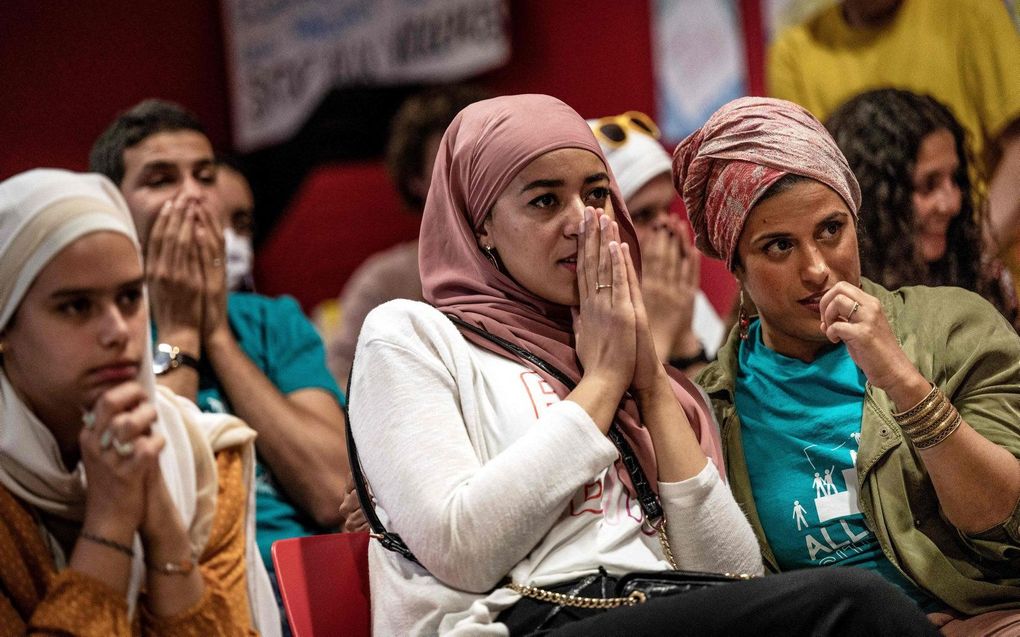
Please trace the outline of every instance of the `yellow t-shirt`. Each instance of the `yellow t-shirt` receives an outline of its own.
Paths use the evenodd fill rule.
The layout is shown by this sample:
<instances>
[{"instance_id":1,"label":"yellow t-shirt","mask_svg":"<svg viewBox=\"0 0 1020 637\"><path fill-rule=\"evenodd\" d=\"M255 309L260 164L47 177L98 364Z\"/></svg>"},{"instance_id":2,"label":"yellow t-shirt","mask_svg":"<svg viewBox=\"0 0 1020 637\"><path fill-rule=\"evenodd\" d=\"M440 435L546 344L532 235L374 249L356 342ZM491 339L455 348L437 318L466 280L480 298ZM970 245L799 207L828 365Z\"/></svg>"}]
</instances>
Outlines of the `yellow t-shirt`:
<instances>
[{"instance_id":1,"label":"yellow t-shirt","mask_svg":"<svg viewBox=\"0 0 1020 637\"><path fill-rule=\"evenodd\" d=\"M1001 0L905 0L891 23L876 29L855 29L845 24L840 3L825 10L808 21L785 30L770 49L767 68L767 87L770 95L799 103L823 121L840 105L862 91L890 87L931 95L948 106L971 136L971 145L977 159L1010 122L1020 117L1020 38Z\"/></svg>"},{"instance_id":2,"label":"yellow t-shirt","mask_svg":"<svg viewBox=\"0 0 1020 637\"><path fill-rule=\"evenodd\" d=\"M881 88L897 88L930 95L948 106L969 134L971 150L987 175L985 152L1010 123L1020 118L1020 38L1002 0L904 0L892 22L877 29L858 29L850 27L843 18L841 4L830 7L805 22L784 30L770 49L766 71L767 88L769 95L799 103L823 121L841 104L863 91ZM1020 242L1003 254L1020 292ZM976 182L977 189L986 186Z\"/></svg>"}]
</instances>

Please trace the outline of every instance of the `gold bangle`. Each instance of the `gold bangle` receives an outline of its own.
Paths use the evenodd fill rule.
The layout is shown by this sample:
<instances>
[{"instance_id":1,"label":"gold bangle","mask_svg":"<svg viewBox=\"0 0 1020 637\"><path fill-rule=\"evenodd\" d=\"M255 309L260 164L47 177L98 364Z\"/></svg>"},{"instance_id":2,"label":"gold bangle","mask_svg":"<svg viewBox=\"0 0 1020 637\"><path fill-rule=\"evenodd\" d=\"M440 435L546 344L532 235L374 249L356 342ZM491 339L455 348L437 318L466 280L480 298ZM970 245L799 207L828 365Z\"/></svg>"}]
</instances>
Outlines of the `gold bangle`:
<instances>
[{"instance_id":1,"label":"gold bangle","mask_svg":"<svg viewBox=\"0 0 1020 637\"><path fill-rule=\"evenodd\" d=\"M941 392L937 389L939 388L933 384L929 393L913 407L903 412L893 413L893 417L898 423L902 423L908 421L919 413L925 411L930 408L933 403L938 400L938 396Z\"/></svg>"},{"instance_id":2,"label":"gold bangle","mask_svg":"<svg viewBox=\"0 0 1020 637\"><path fill-rule=\"evenodd\" d=\"M921 450L929 449L943 442L953 433L957 430L962 422L962 416L954 410L953 417L945 421L940 429L934 431L927 437L914 440L912 438L912 443L916 449Z\"/></svg>"},{"instance_id":3,"label":"gold bangle","mask_svg":"<svg viewBox=\"0 0 1020 637\"><path fill-rule=\"evenodd\" d=\"M901 430L904 434L913 439L925 436L935 429L946 420L950 418L953 407L949 401L943 397L936 409L932 412L923 420L918 422L911 426L901 425Z\"/></svg>"}]
</instances>

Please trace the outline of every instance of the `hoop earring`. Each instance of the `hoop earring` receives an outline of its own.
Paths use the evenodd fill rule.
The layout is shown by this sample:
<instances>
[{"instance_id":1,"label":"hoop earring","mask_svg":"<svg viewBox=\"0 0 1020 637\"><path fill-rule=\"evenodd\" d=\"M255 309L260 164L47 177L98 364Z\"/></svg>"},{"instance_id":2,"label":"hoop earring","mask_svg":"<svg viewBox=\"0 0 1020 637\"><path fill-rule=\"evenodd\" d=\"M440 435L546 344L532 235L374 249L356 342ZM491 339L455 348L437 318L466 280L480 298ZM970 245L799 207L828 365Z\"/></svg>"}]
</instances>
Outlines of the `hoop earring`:
<instances>
[{"instance_id":1,"label":"hoop earring","mask_svg":"<svg viewBox=\"0 0 1020 637\"><path fill-rule=\"evenodd\" d=\"M497 270L497 271L503 272L502 266L495 248L492 246L482 246L483 253L485 257Z\"/></svg>"},{"instance_id":2,"label":"hoop earring","mask_svg":"<svg viewBox=\"0 0 1020 637\"><path fill-rule=\"evenodd\" d=\"M744 292L741 287L739 299L739 305L738 320L739 330L738 332L740 340L747 341L749 334L749 326L750 318L745 307L744 296Z\"/></svg>"}]
</instances>

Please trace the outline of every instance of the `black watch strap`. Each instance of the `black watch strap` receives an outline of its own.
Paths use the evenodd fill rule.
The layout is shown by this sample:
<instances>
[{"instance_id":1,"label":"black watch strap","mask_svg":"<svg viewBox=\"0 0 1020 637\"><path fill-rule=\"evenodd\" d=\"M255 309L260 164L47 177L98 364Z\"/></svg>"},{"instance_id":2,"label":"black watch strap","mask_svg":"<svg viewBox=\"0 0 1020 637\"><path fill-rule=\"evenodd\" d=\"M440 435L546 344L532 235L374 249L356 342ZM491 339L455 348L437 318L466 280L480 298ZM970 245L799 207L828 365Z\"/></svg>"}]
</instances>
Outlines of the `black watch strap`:
<instances>
[{"instance_id":1,"label":"black watch strap","mask_svg":"<svg viewBox=\"0 0 1020 637\"><path fill-rule=\"evenodd\" d=\"M707 364L711 362L703 346L702 346L697 353L689 357L673 357L668 360L669 364L674 367L681 370L699 363Z\"/></svg>"},{"instance_id":2,"label":"black watch strap","mask_svg":"<svg viewBox=\"0 0 1020 637\"><path fill-rule=\"evenodd\" d=\"M199 372L199 360L195 357L182 351L179 347L171 345L167 343L159 343L154 354L154 369L155 373L160 374L164 374L172 370L182 366L189 367Z\"/></svg>"}]
</instances>

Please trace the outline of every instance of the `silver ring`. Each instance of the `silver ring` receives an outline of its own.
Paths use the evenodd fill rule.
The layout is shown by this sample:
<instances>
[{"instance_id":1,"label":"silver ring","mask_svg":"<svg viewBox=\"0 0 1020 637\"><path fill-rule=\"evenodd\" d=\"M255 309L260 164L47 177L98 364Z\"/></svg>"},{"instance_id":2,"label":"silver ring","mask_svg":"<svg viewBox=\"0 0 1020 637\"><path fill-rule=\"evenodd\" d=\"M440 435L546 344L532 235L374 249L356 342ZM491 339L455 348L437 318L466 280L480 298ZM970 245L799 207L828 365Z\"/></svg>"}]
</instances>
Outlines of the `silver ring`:
<instances>
[{"instance_id":1,"label":"silver ring","mask_svg":"<svg viewBox=\"0 0 1020 637\"><path fill-rule=\"evenodd\" d=\"M112 442L114 451L121 457L127 457L131 456L134 450L134 445L132 441L123 443L113 437Z\"/></svg>"},{"instance_id":2,"label":"silver ring","mask_svg":"<svg viewBox=\"0 0 1020 637\"><path fill-rule=\"evenodd\" d=\"M600 290L608 288L612 288L614 286L611 284L597 284L595 287L595 293L598 293Z\"/></svg>"},{"instance_id":3,"label":"silver ring","mask_svg":"<svg viewBox=\"0 0 1020 637\"><path fill-rule=\"evenodd\" d=\"M857 312L860 307L859 303L855 301L853 306L851 310L848 314L846 318L846 322L851 322L851 319L856 312Z\"/></svg>"},{"instance_id":4,"label":"silver ring","mask_svg":"<svg viewBox=\"0 0 1020 637\"><path fill-rule=\"evenodd\" d=\"M96 420L96 414L90 410L83 413L81 419L84 427L91 430L95 426Z\"/></svg>"}]
</instances>

